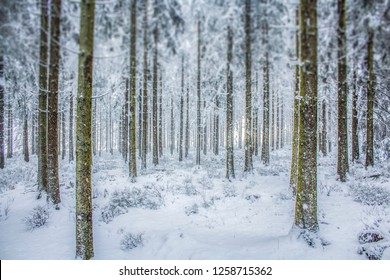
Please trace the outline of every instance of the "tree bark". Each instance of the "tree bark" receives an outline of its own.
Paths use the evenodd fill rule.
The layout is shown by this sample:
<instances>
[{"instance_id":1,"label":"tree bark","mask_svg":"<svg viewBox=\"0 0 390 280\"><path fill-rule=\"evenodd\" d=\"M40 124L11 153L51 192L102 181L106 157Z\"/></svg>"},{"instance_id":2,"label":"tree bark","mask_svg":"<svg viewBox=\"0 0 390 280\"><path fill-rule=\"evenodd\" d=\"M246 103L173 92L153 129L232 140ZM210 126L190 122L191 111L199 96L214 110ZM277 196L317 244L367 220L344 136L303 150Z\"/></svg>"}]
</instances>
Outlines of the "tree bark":
<instances>
[{"instance_id":1,"label":"tree bark","mask_svg":"<svg viewBox=\"0 0 390 280\"><path fill-rule=\"evenodd\" d=\"M189 83L187 82L186 100L186 121L185 138L185 158L187 158L188 157L190 141L190 131L189 114Z\"/></svg>"},{"instance_id":2,"label":"tree bark","mask_svg":"<svg viewBox=\"0 0 390 280\"><path fill-rule=\"evenodd\" d=\"M74 123L73 117L74 119L73 112L73 94L71 91L69 99L69 162L75 161L74 160L74 141L73 132L74 128L73 121Z\"/></svg>"},{"instance_id":3,"label":"tree bark","mask_svg":"<svg viewBox=\"0 0 390 280\"><path fill-rule=\"evenodd\" d=\"M142 116L142 126L141 161L141 165L142 169L146 169L147 165L146 161L148 138L148 56L148 45L147 47L148 41L147 37L148 31L148 0L144 0L144 4L143 9L144 9L143 28L143 52L144 50L143 57L144 61L143 62L143 93Z\"/></svg>"},{"instance_id":4,"label":"tree bark","mask_svg":"<svg viewBox=\"0 0 390 280\"><path fill-rule=\"evenodd\" d=\"M184 122L183 118L184 108L184 57L182 57L182 68L181 87L180 106L180 123L179 142L179 161L182 161L183 159L183 148L184 128Z\"/></svg>"},{"instance_id":5,"label":"tree bark","mask_svg":"<svg viewBox=\"0 0 390 280\"><path fill-rule=\"evenodd\" d=\"M373 70L374 66L374 31L371 29L369 29L368 34L368 55L367 66L368 70L367 93L367 125L366 123L367 131L367 139L366 156L366 160L365 164L366 168L370 166L374 166L374 134L373 130L374 130L373 122L374 118L373 119L374 111L374 74Z\"/></svg>"},{"instance_id":6,"label":"tree bark","mask_svg":"<svg viewBox=\"0 0 390 280\"><path fill-rule=\"evenodd\" d=\"M37 174L38 190L48 192L47 153L47 102L48 80L48 39L49 27L48 25L49 1L45 0L41 0L40 37L40 48L39 71L39 83L38 106L38 170Z\"/></svg>"},{"instance_id":7,"label":"tree bark","mask_svg":"<svg viewBox=\"0 0 390 280\"><path fill-rule=\"evenodd\" d=\"M317 39L317 0L301 0L300 11L301 45L300 60L305 64L301 67L300 80L300 120L298 162L298 178L296 192L295 224L298 228L315 232L318 230L317 210Z\"/></svg>"},{"instance_id":8,"label":"tree bark","mask_svg":"<svg viewBox=\"0 0 390 280\"><path fill-rule=\"evenodd\" d=\"M245 55L246 79L245 112L245 129L244 140L245 144L244 151L244 172L251 172L253 168L252 155L252 139L251 135L252 131L252 104L251 81L251 0L246 0L245 5L245 42L246 46Z\"/></svg>"},{"instance_id":9,"label":"tree bark","mask_svg":"<svg viewBox=\"0 0 390 280\"><path fill-rule=\"evenodd\" d=\"M25 108L24 118L23 133L23 148L24 160L25 162L29 162L29 155L28 138L28 121L27 108Z\"/></svg>"},{"instance_id":10,"label":"tree bark","mask_svg":"<svg viewBox=\"0 0 390 280\"><path fill-rule=\"evenodd\" d=\"M3 169L5 166L4 136L4 90L4 86L5 82L4 81L4 61L3 56L4 55L0 54L0 169Z\"/></svg>"},{"instance_id":11,"label":"tree bark","mask_svg":"<svg viewBox=\"0 0 390 280\"><path fill-rule=\"evenodd\" d=\"M92 143L91 135L92 115L92 96L93 74L93 57L94 35L94 18L95 0L85 0L80 3L81 10L80 23L80 41L78 81L77 110L76 133L76 258L89 259L94 256L93 241L92 212Z\"/></svg>"},{"instance_id":12,"label":"tree bark","mask_svg":"<svg viewBox=\"0 0 390 280\"><path fill-rule=\"evenodd\" d=\"M153 124L152 123L153 130L153 163L155 166L159 164L159 155L158 132L158 47L158 29L157 24L153 31L154 43L154 47L153 70L153 98L152 102L153 120L152 118ZM158 6L156 1L155 3L155 18L157 21L158 13Z\"/></svg>"},{"instance_id":13,"label":"tree bark","mask_svg":"<svg viewBox=\"0 0 390 280\"><path fill-rule=\"evenodd\" d=\"M58 158L59 149L58 132L58 106L59 84L60 53L60 28L61 6L61 0L52 0L50 8L51 16L50 24L51 22L50 35L50 59L49 82L48 111L48 173L49 193L52 201L58 208L58 205L61 201L60 196L59 181Z\"/></svg>"},{"instance_id":14,"label":"tree bark","mask_svg":"<svg viewBox=\"0 0 390 280\"><path fill-rule=\"evenodd\" d=\"M196 165L200 165L200 161L201 139L201 88L201 36L200 25L200 21L198 21L197 32L198 30L198 44L197 49L198 47L197 60L197 122L196 141Z\"/></svg>"},{"instance_id":15,"label":"tree bark","mask_svg":"<svg viewBox=\"0 0 390 280\"><path fill-rule=\"evenodd\" d=\"M347 63L346 58L347 54L346 33L346 0L338 0L338 16L339 16L337 33L338 41L338 154L337 173L341 182L345 182L348 170L349 170L348 155L348 144L347 107Z\"/></svg>"},{"instance_id":16,"label":"tree bark","mask_svg":"<svg viewBox=\"0 0 390 280\"><path fill-rule=\"evenodd\" d=\"M227 76L226 87L227 91L226 104L226 161L226 179L235 178L234 167L234 137L233 114L233 110L234 106L233 101L233 75L231 67L233 52L233 39L232 32L229 25L227 35Z\"/></svg>"}]
</instances>

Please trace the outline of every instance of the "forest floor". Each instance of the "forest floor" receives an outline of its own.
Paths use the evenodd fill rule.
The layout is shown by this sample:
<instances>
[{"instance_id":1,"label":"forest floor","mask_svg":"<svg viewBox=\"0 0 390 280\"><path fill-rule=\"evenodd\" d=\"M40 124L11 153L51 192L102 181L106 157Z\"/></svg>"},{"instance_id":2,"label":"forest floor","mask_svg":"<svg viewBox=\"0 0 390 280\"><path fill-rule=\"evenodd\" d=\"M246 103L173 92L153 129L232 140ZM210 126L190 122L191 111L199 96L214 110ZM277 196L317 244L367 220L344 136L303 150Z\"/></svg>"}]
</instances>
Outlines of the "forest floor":
<instances>
[{"instance_id":1,"label":"forest floor","mask_svg":"<svg viewBox=\"0 0 390 280\"><path fill-rule=\"evenodd\" d=\"M283 149L272 153L271 164L267 167L261 164L258 157L254 157L254 170L252 174L243 174L242 152L236 151L235 164L236 178L230 181L225 178L225 165L224 154L217 156L202 156L200 167L195 165L192 155L180 163L176 157L164 156L156 169L149 161L148 169L140 174L133 184L128 177L128 167L119 154L106 154L94 158L93 170L94 240L95 259L348 259L362 259L373 258L390 259L390 235L390 163L380 163L374 168L367 170L360 164L352 165L347 183L336 181L336 156L319 157L318 168L318 206L319 232L314 235L302 234L293 226L295 200L289 188L290 149ZM0 171L0 259L75 259L75 165L66 160L60 161L61 204L59 211L47 206L45 196L37 201L36 178L36 157L26 164L20 156L7 161L7 167Z\"/></svg>"}]
</instances>

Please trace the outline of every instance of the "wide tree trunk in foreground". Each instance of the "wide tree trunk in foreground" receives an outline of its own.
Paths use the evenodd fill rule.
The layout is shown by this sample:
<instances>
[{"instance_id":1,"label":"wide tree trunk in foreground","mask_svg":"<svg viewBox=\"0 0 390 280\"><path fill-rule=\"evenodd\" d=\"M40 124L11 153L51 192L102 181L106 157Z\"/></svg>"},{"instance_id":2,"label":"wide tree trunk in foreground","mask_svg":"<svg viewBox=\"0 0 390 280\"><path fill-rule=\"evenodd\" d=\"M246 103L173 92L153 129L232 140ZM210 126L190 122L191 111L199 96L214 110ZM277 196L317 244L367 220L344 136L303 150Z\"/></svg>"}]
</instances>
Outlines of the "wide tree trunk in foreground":
<instances>
[{"instance_id":1,"label":"wide tree trunk in foreground","mask_svg":"<svg viewBox=\"0 0 390 280\"><path fill-rule=\"evenodd\" d=\"M300 91L301 95L300 106L300 119L298 165L298 178L296 192L295 225L302 229L308 230L314 232L318 230L317 209L317 7L317 0L301 0L300 12L301 42L301 47L300 60L306 62L301 66L300 79Z\"/></svg>"},{"instance_id":2,"label":"wide tree trunk in foreground","mask_svg":"<svg viewBox=\"0 0 390 280\"><path fill-rule=\"evenodd\" d=\"M94 31L94 20L95 0L85 0L80 3L81 8L80 27L80 43L78 73L77 113L76 128L76 258L87 259L92 258L94 254L93 243L92 210L92 141L91 137L92 121L92 105L93 61Z\"/></svg>"}]
</instances>

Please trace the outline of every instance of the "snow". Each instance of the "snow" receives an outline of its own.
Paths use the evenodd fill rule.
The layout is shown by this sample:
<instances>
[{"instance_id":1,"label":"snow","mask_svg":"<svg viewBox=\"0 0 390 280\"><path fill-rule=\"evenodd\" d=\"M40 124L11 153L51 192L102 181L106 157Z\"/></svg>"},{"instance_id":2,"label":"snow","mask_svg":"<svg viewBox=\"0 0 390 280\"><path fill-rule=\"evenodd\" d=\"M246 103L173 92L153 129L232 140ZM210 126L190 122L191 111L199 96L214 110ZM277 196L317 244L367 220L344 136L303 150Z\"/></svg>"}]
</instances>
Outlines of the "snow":
<instances>
[{"instance_id":1,"label":"snow","mask_svg":"<svg viewBox=\"0 0 390 280\"><path fill-rule=\"evenodd\" d=\"M94 236L94 259L286 259L366 259L365 255L359 255L359 233L366 229L374 227L387 239L390 235L390 217L389 204L372 203L367 205L361 200L357 201L358 187L373 186L390 192L389 162L368 170L357 164L351 167L348 183L341 183L336 180L335 156L319 157L318 176L318 216L320 231L313 237L314 246L310 247L298 229L293 226L295 200L288 187L291 149L283 149L271 153L270 167L262 165L258 157L254 157L254 174L243 174L243 150L236 152L235 167L237 178L230 181L225 178L225 155L201 157L201 166L196 166L193 156L195 152L191 150L189 158L180 163L176 157L164 156L156 168L148 161L148 170L140 172L136 182L132 183L128 175L128 166L118 153L102 155L94 158L93 172ZM60 210L49 207L50 215L46 224L32 230L27 229L25 219L38 204L46 208L46 197L37 200L36 182L36 157L32 156L32 162L24 163L19 155L7 161L7 167L0 171L0 259L75 259L75 165L64 160L60 162L61 199ZM114 192L129 191L135 188L145 191L145 187L150 190L147 195L155 193L161 196L163 204L148 208L150 201L157 201L151 196L140 206L122 208L119 214L106 223L100 214L109 204ZM124 237L130 233L136 237L142 235L142 242L131 249L125 250L121 244ZM383 252L382 259L390 259L389 248ZM381 174L372 179L369 174Z\"/></svg>"}]
</instances>

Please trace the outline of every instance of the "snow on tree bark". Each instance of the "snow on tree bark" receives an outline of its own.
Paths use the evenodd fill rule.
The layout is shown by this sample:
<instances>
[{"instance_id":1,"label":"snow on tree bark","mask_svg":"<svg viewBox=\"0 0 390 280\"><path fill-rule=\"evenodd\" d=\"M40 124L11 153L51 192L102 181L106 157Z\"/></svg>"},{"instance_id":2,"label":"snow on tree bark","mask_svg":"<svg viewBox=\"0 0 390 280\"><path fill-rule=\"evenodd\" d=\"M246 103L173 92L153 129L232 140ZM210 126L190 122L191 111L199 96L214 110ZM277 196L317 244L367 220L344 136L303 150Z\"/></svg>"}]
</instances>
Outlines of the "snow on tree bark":
<instances>
[{"instance_id":1,"label":"snow on tree bark","mask_svg":"<svg viewBox=\"0 0 390 280\"><path fill-rule=\"evenodd\" d=\"M85 0L80 3L81 10L80 23L80 48L79 53L78 76L77 110L76 125L76 258L86 259L90 259L94 256L93 241L92 212L92 139L91 135L92 117L92 96L93 74L93 57L94 35L94 22L95 0Z\"/></svg>"},{"instance_id":2,"label":"snow on tree bark","mask_svg":"<svg viewBox=\"0 0 390 280\"><path fill-rule=\"evenodd\" d=\"M300 24L301 46L300 59L302 63L300 75L300 114L298 164L298 178L296 192L295 225L302 229L308 230L314 232L318 231L317 208L317 31L317 0L301 0L300 5Z\"/></svg>"}]
</instances>

